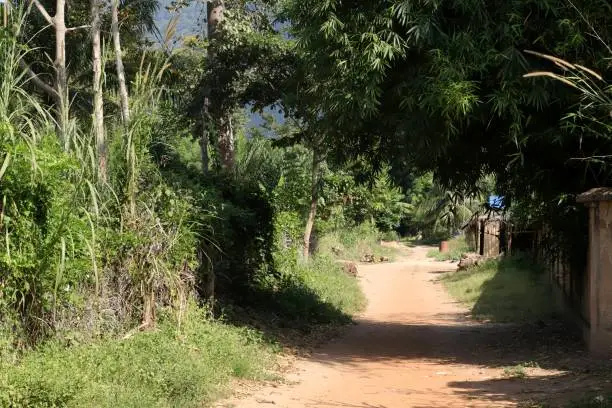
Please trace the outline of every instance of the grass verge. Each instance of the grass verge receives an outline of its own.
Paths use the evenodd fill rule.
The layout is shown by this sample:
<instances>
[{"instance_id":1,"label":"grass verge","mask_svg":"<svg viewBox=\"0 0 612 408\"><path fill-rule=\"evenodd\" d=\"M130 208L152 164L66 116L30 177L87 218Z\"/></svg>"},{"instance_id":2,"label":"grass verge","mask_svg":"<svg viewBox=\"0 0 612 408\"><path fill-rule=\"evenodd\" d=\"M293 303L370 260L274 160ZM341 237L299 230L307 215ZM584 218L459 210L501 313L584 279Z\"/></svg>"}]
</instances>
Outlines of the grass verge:
<instances>
[{"instance_id":1,"label":"grass verge","mask_svg":"<svg viewBox=\"0 0 612 408\"><path fill-rule=\"evenodd\" d=\"M440 252L438 248L434 248L427 252L427 257L433 258L437 261L457 261L461 260L462 256L466 253L470 251L468 245L463 236L459 236L448 241L449 251L444 253Z\"/></svg>"},{"instance_id":2,"label":"grass verge","mask_svg":"<svg viewBox=\"0 0 612 408\"><path fill-rule=\"evenodd\" d=\"M509 257L498 260L490 260L473 268L448 274L441 279L451 295L456 299L471 308L473 318L481 320L490 320L494 322L531 322L539 320L546 320L558 316L550 286L542 269L532 263L527 257Z\"/></svg>"},{"instance_id":3,"label":"grass verge","mask_svg":"<svg viewBox=\"0 0 612 408\"><path fill-rule=\"evenodd\" d=\"M0 406L5 407L159 407L203 407L221 396L232 378L260 379L266 377L266 370L273 360L273 348L255 331L243 328L237 328L207 319L204 313L193 306L178 333L174 325L162 323L156 331L137 334L125 340L108 340L93 344L68 348L51 345L29 353L16 365L0 363Z\"/></svg>"},{"instance_id":4,"label":"grass verge","mask_svg":"<svg viewBox=\"0 0 612 408\"><path fill-rule=\"evenodd\" d=\"M381 234L371 225L366 223L359 226L340 231L333 231L326 234L321 238L318 244L317 252L322 255L327 255L339 259L350 261L359 262L363 260L365 256L373 256L378 259L382 257L392 260L396 254L396 250L388 247L384 247L380 245Z\"/></svg>"}]
</instances>

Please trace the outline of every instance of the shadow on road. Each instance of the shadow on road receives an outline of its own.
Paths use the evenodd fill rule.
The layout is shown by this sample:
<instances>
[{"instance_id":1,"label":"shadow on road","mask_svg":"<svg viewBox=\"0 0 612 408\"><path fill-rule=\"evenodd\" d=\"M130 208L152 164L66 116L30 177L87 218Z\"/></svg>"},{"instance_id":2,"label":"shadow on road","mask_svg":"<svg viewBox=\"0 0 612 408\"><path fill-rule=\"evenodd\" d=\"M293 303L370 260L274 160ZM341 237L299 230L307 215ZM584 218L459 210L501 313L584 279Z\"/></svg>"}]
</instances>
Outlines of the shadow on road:
<instances>
[{"instance_id":1,"label":"shadow on road","mask_svg":"<svg viewBox=\"0 0 612 408\"><path fill-rule=\"evenodd\" d=\"M612 391L612 386L608 380L611 364L588 357L578 333L561 322L549 322L545 324L518 325L463 322L457 322L401 323L362 320L350 331L350 335L314 354L312 358L324 365L357 365L364 362L387 362L392 366L406 361L417 360L451 366L455 365L494 368L502 368L521 364L539 367L534 375L515 379L502 378L449 382L448 386L467 400L476 399L500 403L546 400L549 407L565 406L569 398L580 397L595 391ZM452 316L439 316L447 320Z\"/></svg>"}]
</instances>

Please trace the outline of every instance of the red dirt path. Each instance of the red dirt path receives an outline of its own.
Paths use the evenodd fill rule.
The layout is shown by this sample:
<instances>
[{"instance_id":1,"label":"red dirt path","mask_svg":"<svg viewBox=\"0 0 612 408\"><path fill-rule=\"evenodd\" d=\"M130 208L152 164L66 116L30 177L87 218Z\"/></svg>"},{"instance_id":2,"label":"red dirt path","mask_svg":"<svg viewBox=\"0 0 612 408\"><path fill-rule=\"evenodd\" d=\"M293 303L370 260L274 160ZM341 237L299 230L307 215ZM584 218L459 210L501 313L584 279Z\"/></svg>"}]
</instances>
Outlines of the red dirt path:
<instances>
[{"instance_id":1,"label":"red dirt path","mask_svg":"<svg viewBox=\"0 0 612 408\"><path fill-rule=\"evenodd\" d=\"M246 397L225 401L218 406L244 408L268 407L291 408L315 407L383 408L486 407L531 406L525 402L548 399L550 406L560 406L573 396L610 387L608 377L591 370L592 361L565 340L557 343L551 341L556 335L513 326L476 323L466 318L468 311L452 300L437 280L442 270L455 269L453 264L432 262L425 258L426 248L414 248L408 256L396 263L359 266L359 278L369 303L366 311L357 320L358 324L348 329L342 337L322 347L306 359L299 360L284 384L266 386ZM528 368L524 379L505 379L503 367L526 361L536 361L543 368ZM558 344L566 344L570 351Z\"/></svg>"}]
</instances>

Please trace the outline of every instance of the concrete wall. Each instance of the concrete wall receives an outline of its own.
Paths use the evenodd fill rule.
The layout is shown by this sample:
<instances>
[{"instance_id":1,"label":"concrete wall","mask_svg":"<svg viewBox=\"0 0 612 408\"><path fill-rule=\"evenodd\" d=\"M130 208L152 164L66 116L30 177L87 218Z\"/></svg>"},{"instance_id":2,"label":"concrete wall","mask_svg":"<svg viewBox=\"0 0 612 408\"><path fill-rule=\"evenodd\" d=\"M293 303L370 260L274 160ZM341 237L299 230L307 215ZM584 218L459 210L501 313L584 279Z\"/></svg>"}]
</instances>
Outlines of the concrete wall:
<instances>
[{"instance_id":1,"label":"concrete wall","mask_svg":"<svg viewBox=\"0 0 612 408\"><path fill-rule=\"evenodd\" d=\"M612 359L612 188L600 188L589 191L580 196L578 200L589 207L589 241L588 274L588 303L587 307L589 326L586 337L590 352L604 356Z\"/></svg>"}]
</instances>

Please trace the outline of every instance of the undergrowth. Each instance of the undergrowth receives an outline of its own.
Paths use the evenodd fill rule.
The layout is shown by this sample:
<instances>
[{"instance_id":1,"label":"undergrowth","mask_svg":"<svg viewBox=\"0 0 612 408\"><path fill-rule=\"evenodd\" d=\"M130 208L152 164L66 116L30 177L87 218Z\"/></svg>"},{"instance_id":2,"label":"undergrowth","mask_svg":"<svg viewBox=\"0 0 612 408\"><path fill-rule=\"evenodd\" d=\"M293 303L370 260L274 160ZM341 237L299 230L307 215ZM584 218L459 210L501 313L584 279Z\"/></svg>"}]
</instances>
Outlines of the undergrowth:
<instances>
[{"instance_id":1,"label":"undergrowth","mask_svg":"<svg viewBox=\"0 0 612 408\"><path fill-rule=\"evenodd\" d=\"M443 283L453 297L471 308L472 316L477 319L485 319L497 322L525 322L549 319L556 316L557 312L551 291L545 273L528 258L517 256L494 260L490 260L482 264L464 271L453 272L442 278Z\"/></svg>"},{"instance_id":2,"label":"undergrowth","mask_svg":"<svg viewBox=\"0 0 612 408\"><path fill-rule=\"evenodd\" d=\"M392 260L397 252L392 248L384 247L380 245L381 236L377 229L371 224L365 223L356 227L340 230L334 230L324 235L320 240L317 247L318 252L339 259L358 262L363 260L364 256L371 255L378 258L385 257Z\"/></svg>"},{"instance_id":3,"label":"undergrowth","mask_svg":"<svg viewBox=\"0 0 612 408\"><path fill-rule=\"evenodd\" d=\"M232 321L249 324L259 328L275 339L282 338L284 342L299 343L306 339L290 338L291 334L284 329L295 330L299 336L316 333L325 328L339 327L352 322L352 316L364 308L366 301L356 279L346 274L339 263L326 254L313 255L309 261L305 262L299 259L294 248L275 253L275 263L279 276L264 275L251 289L246 298L227 306L225 311Z\"/></svg>"},{"instance_id":4,"label":"undergrowth","mask_svg":"<svg viewBox=\"0 0 612 408\"><path fill-rule=\"evenodd\" d=\"M258 332L244 328L238 328L208 319L204 311L192 306L180 329L176 329L176 323L171 321L162 322L156 331L140 333L124 340L111 340L70 348L49 344L37 351L28 353L19 364L0 363L0 406L10 407L200 407L221 396L232 377L255 379L263 379L271 363L273 348L265 342Z\"/></svg>"},{"instance_id":5,"label":"undergrowth","mask_svg":"<svg viewBox=\"0 0 612 408\"><path fill-rule=\"evenodd\" d=\"M252 323L239 327L211 319L206 311L191 305L179 325L173 314L162 315L156 331L138 333L127 339L111 339L69 347L57 342L47 343L37 350L28 352L16 363L0 362L0 407L168 407L197 407L208 405L226 391L231 378L261 379L269 377L268 370L275 359L273 355L278 349L266 333L252 328L259 326ZM356 279L345 274L337 262L327 255L316 255L307 263L300 261L294 248L275 253L275 261L280 275L276 277L265 273L253 287L249 295L248 303L268 312L266 324L274 326L277 330L298 329L300 333L308 334L320 327L337 327L350 322L352 315L364 307L365 299ZM245 317L244 310L235 310L236 314ZM263 314L255 317L261 321ZM232 319L231 312L226 318Z\"/></svg>"}]
</instances>

